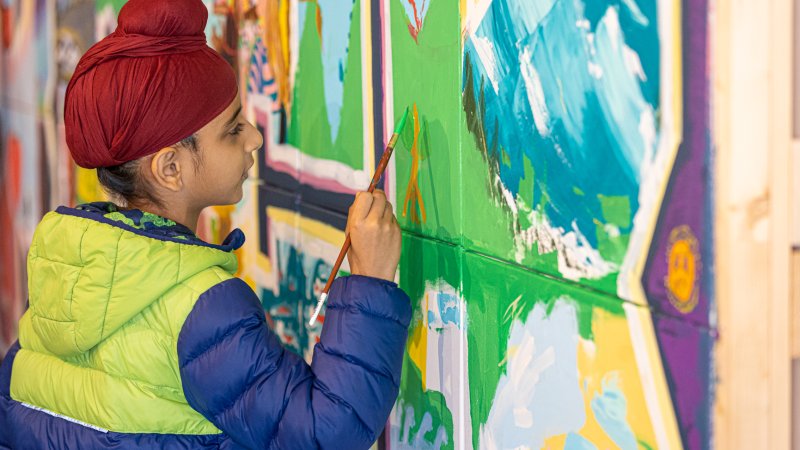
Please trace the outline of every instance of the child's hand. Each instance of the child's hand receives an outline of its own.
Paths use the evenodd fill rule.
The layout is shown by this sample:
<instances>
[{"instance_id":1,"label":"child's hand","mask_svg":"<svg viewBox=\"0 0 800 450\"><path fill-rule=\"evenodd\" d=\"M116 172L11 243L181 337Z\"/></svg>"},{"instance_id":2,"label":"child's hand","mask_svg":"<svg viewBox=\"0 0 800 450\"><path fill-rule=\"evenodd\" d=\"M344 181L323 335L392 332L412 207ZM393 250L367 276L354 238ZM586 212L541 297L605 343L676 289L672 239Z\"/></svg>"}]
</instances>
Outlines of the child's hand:
<instances>
[{"instance_id":1,"label":"child's hand","mask_svg":"<svg viewBox=\"0 0 800 450\"><path fill-rule=\"evenodd\" d=\"M385 194L382 190L377 190L372 194L365 192L358 192L355 201L350 208L346 231L351 235L351 247L348 253L348 259L352 274L367 276L393 281L399 261L401 246L401 233L391 203L387 201Z\"/></svg>"}]
</instances>

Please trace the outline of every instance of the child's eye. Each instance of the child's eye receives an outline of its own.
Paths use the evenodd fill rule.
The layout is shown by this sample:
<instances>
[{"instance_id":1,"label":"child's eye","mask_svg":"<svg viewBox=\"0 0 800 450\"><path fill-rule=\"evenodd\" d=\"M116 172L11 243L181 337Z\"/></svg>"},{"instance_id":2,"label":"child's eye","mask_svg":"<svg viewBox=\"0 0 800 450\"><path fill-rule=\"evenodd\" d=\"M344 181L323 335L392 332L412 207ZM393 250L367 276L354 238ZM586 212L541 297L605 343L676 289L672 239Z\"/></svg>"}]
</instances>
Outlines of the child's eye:
<instances>
[{"instance_id":1,"label":"child's eye","mask_svg":"<svg viewBox=\"0 0 800 450\"><path fill-rule=\"evenodd\" d=\"M231 130L229 134L234 136L239 135L243 128L243 124L240 123L239 122L235 128Z\"/></svg>"}]
</instances>

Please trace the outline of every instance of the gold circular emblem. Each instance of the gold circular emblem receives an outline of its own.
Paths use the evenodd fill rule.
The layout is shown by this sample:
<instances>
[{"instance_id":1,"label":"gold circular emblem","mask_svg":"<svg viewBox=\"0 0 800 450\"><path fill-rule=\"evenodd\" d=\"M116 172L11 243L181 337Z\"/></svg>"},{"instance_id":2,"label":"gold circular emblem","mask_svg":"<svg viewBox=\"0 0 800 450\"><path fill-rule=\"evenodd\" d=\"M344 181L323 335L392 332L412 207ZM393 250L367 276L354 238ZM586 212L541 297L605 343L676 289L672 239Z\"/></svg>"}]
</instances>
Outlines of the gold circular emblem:
<instances>
[{"instance_id":1,"label":"gold circular emblem","mask_svg":"<svg viewBox=\"0 0 800 450\"><path fill-rule=\"evenodd\" d=\"M670 234L667 252L668 270L665 279L665 285L670 302L676 309L685 314L691 312L697 305L699 294L699 284L701 261L698 242L688 225L682 225L673 229Z\"/></svg>"}]
</instances>

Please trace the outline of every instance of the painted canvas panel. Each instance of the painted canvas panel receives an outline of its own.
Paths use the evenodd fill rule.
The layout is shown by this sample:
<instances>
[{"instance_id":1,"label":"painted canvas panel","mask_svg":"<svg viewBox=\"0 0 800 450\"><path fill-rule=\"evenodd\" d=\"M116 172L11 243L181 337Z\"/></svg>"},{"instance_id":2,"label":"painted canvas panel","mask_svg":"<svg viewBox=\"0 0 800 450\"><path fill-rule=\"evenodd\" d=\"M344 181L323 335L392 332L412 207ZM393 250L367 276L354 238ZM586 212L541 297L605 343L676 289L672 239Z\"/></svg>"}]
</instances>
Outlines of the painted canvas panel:
<instances>
[{"instance_id":1,"label":"painted canvas panel","mask_svg":"<svg viewBox=\"0 0 800 450\"><path fill-rule=\"evenodd\" d=\"M389 448L587 448L706 448L710 441L710 353L714 335L709 331L671 318L653 315L649 309L606 294L539 275L531 271L425 238L409 237L404 240L401 285L409 294L415 307L404 366L400 396L391 417Z\"/></svg>"},{"instance_id":2,"label":"painted canvas panel","mask_svg":"<svg viewBox=\"0 0 800 450\"><path fill-rule=\"evenodd\" d=\"M462 188L465 196L482 200L465 203L465 231L465 244L475 250L631 299L628 286L647 241L677 146L675 108L671 101L681 80L674 76L675 52L680 50L679 3L666 1L493 0L467 2L464 15L463 108L466 119L462 149L463 159ZM484 183L466 182L475 178L484 179ZM486 215L484 205L494 205Z\"/></svg>"},{"instance_id":3,"label":"painted canvas panel","mask_svg":"<svg viewBox=\"0 0 800 450\"><path fill-rule=\"evenodd\" d=\"M648 309L573 285L567 285L508 264L467 253L465 257L463 295L467 303L468 367L472 448L680 448L680 438L670 404L670 388L664 377Z\"/></svg>"},{"instance_id":4,"label":"painted canvas panel","mask_svg":"<svg viewBox=\"0 0 800 450\"><path fill-rule=\"evenodd\" d=\"M363 34L369 20L369 4L363 5L361 1L338 2L322 0L313 2L254 2L252 9L243 11L240 54L241 73L249 97L254 97L254 108L267 115L268 139L265 146L262 179L267 183L302 193L303 201L345 213L357 188L366 188L374 166L375 156L371 120L365 120L365 111L371 110L369 91L364 89L364 61L369 54L369 40Z\"/></svg>"},{"instance_id":5,"label":"painted canvas panel","mask_svg":"<svg viewBox=\"0 0 800 450\"><path fill-rule=\"evenodd\" d=\"M390 0L382 3L380 11L384 25L383 38L385 51L384 86L387 93L385 104L388 131L393 128L393 120L400 117L406 108L410 108L409 120L395 152L395 177L390 180L389 191L393 194L398 220L406 231L453 243L460 243L462 226L462 197L460 189L460 173L461 159L459 149L460 106L460 54L461 42L458 1L438 1Z\"/></svg>"}]
</instances>

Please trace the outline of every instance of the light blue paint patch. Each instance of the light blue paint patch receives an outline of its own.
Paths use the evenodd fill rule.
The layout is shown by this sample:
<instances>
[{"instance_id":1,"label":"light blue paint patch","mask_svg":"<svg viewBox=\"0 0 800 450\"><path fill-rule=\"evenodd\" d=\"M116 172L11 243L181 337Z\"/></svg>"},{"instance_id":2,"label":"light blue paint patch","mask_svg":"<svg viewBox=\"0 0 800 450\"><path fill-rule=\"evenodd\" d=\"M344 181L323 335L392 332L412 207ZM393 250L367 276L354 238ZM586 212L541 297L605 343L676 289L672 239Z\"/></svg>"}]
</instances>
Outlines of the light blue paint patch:
<instances>
[{"instance_id":1,"label":"light blue paint patch","mask_svg":"<svg viewBox=\"0 0 800 450\"><path fill-rule=\"evenodd\" d=\"M586 412L578 378L577 357L577 347L579 340L577 312L571 300L563 298L558 300L549 315L545 305L538 303L530 313L524 323L517 319L512 326L507 345L508 357L505 374L500 378L489 415L480 435L480 448L541 448L547 438L580 430L585 422Z\"/></svg>"},{"instance_id":2,"label":"light blue paint patch","mask_svg":"<svg viewBox=\"0 0 800 450\"><path fill-rule=\"evenodd\" d=\"M437 296L439 310L441 317L442 324L452 324L460 328L460 321L458 305L458 299L455 295L448 293L439 293Z\"/></svg>"},{"instance_id":3,"label":"light blue paint patch","mask_svg":"<svg viewBox=\"0 0 800 450\"><path fill-rule=\"evenodd\" d=\"M327 111L332 141L336 141L341 119L341 111L343 103L343 73L347 70L346 63L350 37L350 29L354 4L354 0L318 0L322 18L322 59L324 74L324 88Z\"/></svg>"},{"instance_id":4,"label":"light blue paint patch","mask_svg":"<svg viewBox=\"0 0 800 450\"><path fill-rule=\"evenodd\" d=\"M637 442L635 436L627 422L627 401L623 392L619 389L616 377L612 377L603 379L603 389L601 393L596 393L591 402L591 408L597 421L609 437L623 450L637 450Z\"/></svg>"},{"instance_id":5,"label":"light blue paint patch","mask_svg":"<svg viewBox=\"0 0 800 450\"><path fill-rule=\"evenodd\" d=\"M597 447L592 443L583 437L577 434L573 433L569 433L565 442L564 450L597 450Z\"/></svg>"},{"instance_id":6,"label":"light blue paint patch","mask_svg":"<svg viewBox=\"0 0 800 450\"><path fill-rule=\"evenodd\" d=\"M640 90L630 88L639 85L635 75L627 66L624 53L625 46L619 35L621 31L616 10L610 8L599 24L595 36L596 61L598 66L602 71L602 76L595 81L596 91L601 109L606 119L605 123L608 131L615 139L621 154L625 161L621 166L625 169L627 176L640 182L640 170L645 156L653 156L655 142L647 142L643 138L641 129L643 117L649 115L654 118L654 112L644 99Z\"/></svg>"},{"instance_id":7,"label":"light blue paint patch","mask_svg":"<svg viewBox=\"0 0 800 450\"><path fill-rule=\"evenodd\" d=\"M595 249L597 245L595 220L603 217L597 195L624 196L630 200L632 216L638 209L640 175L643 165L653 158L657 148L651 145L658 131L653 123L654 136L644 137L641 124L658 112L659 46L655 0L644 0L626 5L629 14L619 18L619 0L493 0L474 36L468 36L465 42L465 65L468 58L473 74L475 104L480 104L479 93L483 84L485 107L483 129L487 148L492 158L498 161L500 178L506 189L516 196L524 175L524 157L530 160L536 174L533 196L536 207L547 195L544 211L551 223L566 230L573 229L573 223ZM639 56L642 78L633 74L630 55ZM478 39L489 40L491 57L488 63L485 56L487 46ZM598 17L590 20L586 15L587 3ZM497 90L492 86L490 74L496 74ZM634 36L630 45L625 42L629 31ZM619 231L629 234L630 228Z\"/></svg>"},{"instance_id":8,"label":"light blue paint patch","mask_svg":"<svg viewBox=\"0 0 800 450\"><path fill-rule=\"evenodd\" d=\"M298 27L296 36L303 36L303 32L305 24L305 18L307 11L308 6L308 2L297 2L296 5L297 9L298 19L296 26Z\"/></svg>"},{"instance_id":9,"label":"light blue paint patch","mask_svg":"<svg viewBox=\"0 0 800 450\"><path fill-rule=\"evenodd\" d=\"M417 16L424 25L424 20L427 13L430 0L415 0L416 7L417 11ZM403 6L409 21L416 29L416 24L414 10L409 0L401 0L401 3Z\"/></svg>"}]
</instances>

